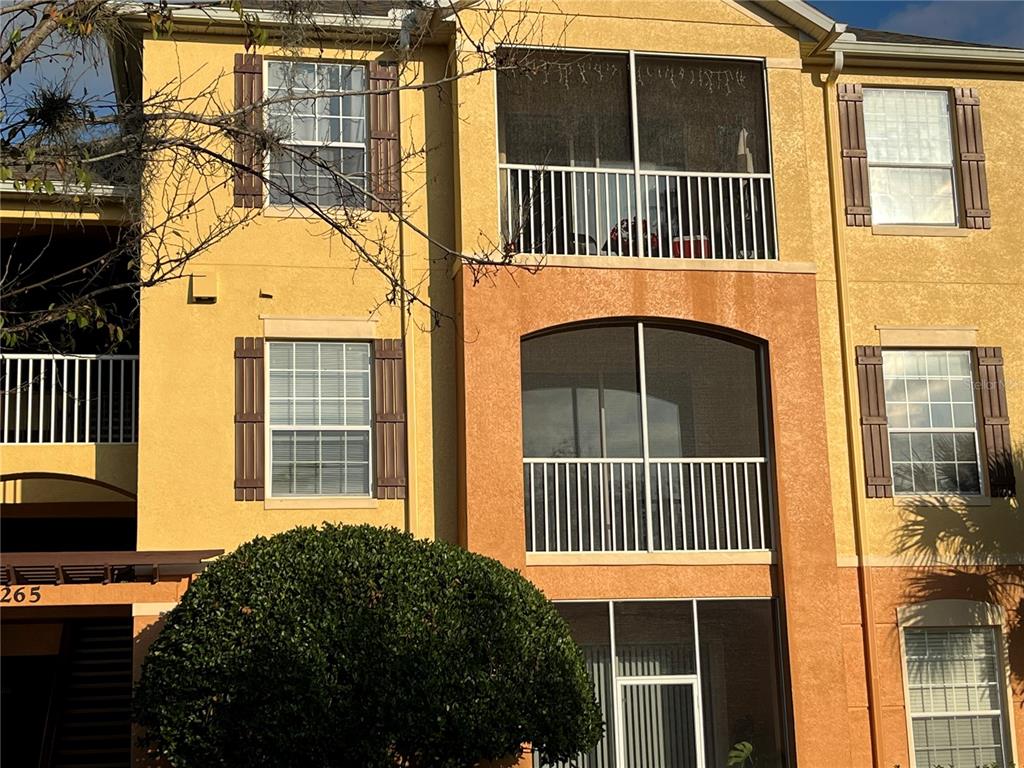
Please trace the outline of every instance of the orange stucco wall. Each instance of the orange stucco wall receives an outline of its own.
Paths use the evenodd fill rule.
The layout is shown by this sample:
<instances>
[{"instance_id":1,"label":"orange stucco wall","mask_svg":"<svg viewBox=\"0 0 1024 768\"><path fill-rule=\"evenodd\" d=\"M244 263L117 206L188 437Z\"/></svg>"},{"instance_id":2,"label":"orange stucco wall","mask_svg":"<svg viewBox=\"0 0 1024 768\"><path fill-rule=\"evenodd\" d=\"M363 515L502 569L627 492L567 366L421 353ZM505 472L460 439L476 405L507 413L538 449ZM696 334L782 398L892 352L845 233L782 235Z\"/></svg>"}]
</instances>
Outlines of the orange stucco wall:
<instances>
[{"instance_id":1,"label":"orange stucco wall","mask_svg":"<svg viewBox=\"0 0 1024 768\"><path fill-rule=\"evenodd\" d=\"M973 600L1007 606L1019 605L1024 599L1024 566L1004 565L987 567L875 567L871 569L874 615L873 627L877 638L879 697L882 720L881 752L883 765L912 765L908 750L907 715L904 685L905 679L896 609L924 601L948 599ZM841 568L839 577L842 630L845 653L846 684L850 703L849 721L851 732L856 735L853 765L869 765L867 708L861 616L858 603L856 568ZM1024 742L1024 626L1012 614L1002 632L1009 669L1008 690L1013 703L1009 708L1010 727L1018 747Z\"/></svg>"},{"instance_id":2,"label":"orange stucco wall","mask_svg":"<svg viewBox=\"0 0 1024 768\"><path fill-rule=\"evenodd\" d=\"M803 765L832 765L836 755L848 755L845 682L841 675L843 652L838 606L838 577L825 436L814 275L740 271L570 269L549 265L540 271L508 270L476 283L466 269L456 277L463 345L460 370L462 409L462 530L465 545L520 569L551 597L640 597L773 594L782 599L786 623L797 753ZM552 326L603 318L653 318L695 322L733 329L766 341L777 490L778 585L774 584L768 566L708 565L677 566L597 565L565 567L531 565L526 559L521 429L520 342L523 336Z\"/></svg>"}]
</instances>

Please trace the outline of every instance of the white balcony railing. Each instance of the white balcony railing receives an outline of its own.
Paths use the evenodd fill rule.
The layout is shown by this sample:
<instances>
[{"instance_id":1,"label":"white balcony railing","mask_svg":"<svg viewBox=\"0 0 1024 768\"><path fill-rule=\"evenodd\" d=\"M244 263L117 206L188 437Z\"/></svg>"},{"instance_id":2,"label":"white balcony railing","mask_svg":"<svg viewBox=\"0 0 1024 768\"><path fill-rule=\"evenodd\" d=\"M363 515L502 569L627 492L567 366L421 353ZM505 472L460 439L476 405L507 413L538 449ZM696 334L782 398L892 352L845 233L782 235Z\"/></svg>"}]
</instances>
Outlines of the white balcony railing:
<instances>
[{"instance_id":1,"label":"white balcony railing","mask_svg":"<svg viewBox=\"0 0 1024 768\"><path fill-rule=\"evenodd\" d=\"M770 494L765 458L743 458L648 459L645 467L644 459L524 459L525 504L527 552L538 553L681 551L746 551L771 549Z\"/></svg>"},{"instance_id":2,"label":"white balcony railing","mask_svg":"<svg viewBox=\"0 0 1024 768\"><path fill-rule=\"evenodd\" d=\"M501 224L505 247L509 252L549 255L598 255L745 260L777 258L772 178L770 174L708 173L641 171L638 176L632 169L597 169L501 164L500 168Z\"/></svg>"},{"instance_id":3,"label":"white balcony railing","mask_svg":"<svg viewBox=\"0 0 1024 768\"><path fill-rule=\"evenodd\" d=\"M134 443L137 439L138 409L138 356L108 355L3 354L0 358L0 401L3 444L98 443Z\"/></svg>"}]
</instances>

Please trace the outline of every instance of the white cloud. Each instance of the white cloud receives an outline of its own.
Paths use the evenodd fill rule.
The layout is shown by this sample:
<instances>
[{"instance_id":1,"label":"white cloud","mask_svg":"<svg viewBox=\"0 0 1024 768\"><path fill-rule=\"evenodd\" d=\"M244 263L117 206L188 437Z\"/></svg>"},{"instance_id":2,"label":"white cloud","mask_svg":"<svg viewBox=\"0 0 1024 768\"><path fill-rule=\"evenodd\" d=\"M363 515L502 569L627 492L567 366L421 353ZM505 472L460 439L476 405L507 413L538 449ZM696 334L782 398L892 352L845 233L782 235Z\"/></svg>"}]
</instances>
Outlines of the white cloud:
<instances>
[{"instance_id":1,"label":"white cloud","mask_svg":"<svg viewBox=\"0 0 1024 768\"><path fill-rule=\"evenodd\" d=\"M1018 0L933 0L929 2L913 3L901 8L879 22L878 28L890 31L959 40L1017 47L1024 47L1024 4Z\"/></svg>"}]
</instances>

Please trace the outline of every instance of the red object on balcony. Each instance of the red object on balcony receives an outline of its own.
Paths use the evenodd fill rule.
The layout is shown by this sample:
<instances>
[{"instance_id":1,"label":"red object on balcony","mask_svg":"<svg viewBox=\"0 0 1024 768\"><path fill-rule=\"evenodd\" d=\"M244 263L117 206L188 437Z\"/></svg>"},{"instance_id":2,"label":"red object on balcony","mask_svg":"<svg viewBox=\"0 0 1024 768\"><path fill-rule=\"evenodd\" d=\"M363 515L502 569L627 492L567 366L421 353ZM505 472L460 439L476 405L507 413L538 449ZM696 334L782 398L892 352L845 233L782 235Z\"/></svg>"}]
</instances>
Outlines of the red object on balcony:
<instances>
[{"instance_id":1,"label":"red object on balcony","mask_svg":"<svg viewBox=\"0 0 1024 768\"><path fill-rule=\"evenodd\" d=\"M685 236L681 238L677 237L673 238L672 245L672 255L676 258L711 258L711 252L709 239L705 237L687 237Z\"/></svg>"},{"instance_id":2,"label":"red object on balcony","mask_svg":"<svg viewBox=\"0 0 1024 768\"><path fill-rule=\"evenodd\" d=\"M617 226L613 227L610 233L607 248L610 255L620 255L640 256L639 243L634 235L638 227L635 216L631 221L627 219L622 219ZM642 238L648 241L647 250L643 256L657 255L659 243L657 235L649 233L647 219L641 221Z\"/></svg>"}]
</instances>

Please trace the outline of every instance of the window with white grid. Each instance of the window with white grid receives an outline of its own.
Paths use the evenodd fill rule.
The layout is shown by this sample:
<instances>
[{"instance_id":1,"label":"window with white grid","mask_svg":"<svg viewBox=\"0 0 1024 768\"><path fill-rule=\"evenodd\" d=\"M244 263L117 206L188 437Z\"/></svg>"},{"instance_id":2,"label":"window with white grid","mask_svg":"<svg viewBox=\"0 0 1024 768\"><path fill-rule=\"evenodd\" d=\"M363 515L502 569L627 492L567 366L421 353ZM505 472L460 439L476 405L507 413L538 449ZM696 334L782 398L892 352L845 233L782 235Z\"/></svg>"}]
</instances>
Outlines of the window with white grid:
<instances>
[{"instance_id":1,"label":"window with white grid","mask_svg":"<svg viewBox=\"0 0 1024 768\"><path fill-rule=\"evenodd\" d=\"M915 768L1009 768L1003 751L1006 741L1001 679L1003 670L996 637L996 628L989 627L906 629L904 634L911 727Z\"/></svg>"},{"instance_id":2,"label":"window with white grid","mask_svg":"<svg viewBox=\"0 0 1024 768\"><path fill-rule=\"evenodd\" d=\"M969 350L883 350L883 370L894 492L899 494L944 493L975 495L981 493L977 422L971 356Z\"/></svg>"},{"instance_id":3,"label":"window with white grid","mask_svg":"<svg viewBox=\"0 0 1024 768\"><path fill-rule=\"evenodd\" d=\"M271 496L368 496L371 488L371 353L369 344L360 342L269 342L269 411Z\"/></svg>"},{"instance_id":4,"label":"window with white grid","mask_svg":"<svg viewBox=\"0 0 1024 768\"><path fill-rule=\"evenodd\" d=\"M956 225L957 221L952 135L948 92L944 90L865 88L863 97L865 134L869 169L869 185L873 223L880 224Z\"/></svg>"},{"instance_id":5,"label":"window with white grid","mask_svg":"<svg viewBox=\"0 0 1024 768\"><path fill-rule=\"evenodd\" d=\"M269 203L280 205L292 205L288 192L323 207L364 206L367 171L367 69L360 65L325 62L269 61L267 67L267 108L270 126L286 145L285 149L271 153L269 167Z\"/></svg>"}]
</instances>

